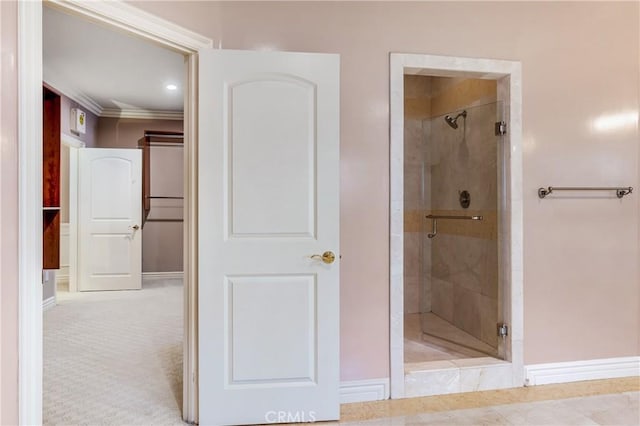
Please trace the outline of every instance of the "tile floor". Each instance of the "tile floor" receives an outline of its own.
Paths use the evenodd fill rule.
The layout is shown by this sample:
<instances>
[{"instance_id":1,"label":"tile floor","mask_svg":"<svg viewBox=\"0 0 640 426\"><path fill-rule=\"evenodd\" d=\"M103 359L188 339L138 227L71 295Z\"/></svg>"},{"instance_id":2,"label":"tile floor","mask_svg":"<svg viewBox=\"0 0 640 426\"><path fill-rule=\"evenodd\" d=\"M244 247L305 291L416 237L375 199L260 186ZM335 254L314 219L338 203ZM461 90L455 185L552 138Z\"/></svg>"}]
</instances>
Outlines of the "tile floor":
<instances>
[{"instance_id":1,"label":"tile floor","mask_svg":"<svg viewBox=\"0 0 640 426\"><path fill-rule=\"evenodd\" d=\"M463 410L456 410L444 412L392 417L364 421L348 422L344 424L377 426L390 425L396 426L405 425L638 425L640 421L640 415L638 409L639 392L628 392L623 394L594 396L554 401L533 402Z\"/></svg>"},{"instance_id":2,"label":"tile floor","mask_svg":"<svg viewBox=\"0 0 640 426\"><path fill-rule=\"evenodd\" d=\"M602 380L555 385L550 385L430 397L381 401L369 403L347 404L342 406L340 424L381 426L424 425L624 425L640 425L640 377Z\"/></svg>"},{"instance_id":3,"label":"tile floor","mask_svg":"<svg viewBox=\"0 0 640 426\"><path fill-rule=\"evenodd\" d=\"M343 422L344 424L377 426L390 425L396 426L407 425L568 425L640 425L640 415L638 403L640 399L640 392L627 392L613 395L603 395L556 400L513 404L471 409L467 409L403 416L397 416L363 421Z\"/></svg>"},{"instance_id":4,"label":"tile floor","mask_svg":"<svg viewBox=\"0 0 640 426\"><path fill-rule=\"evenodd\" d=\"M485 357L489 354L494 356L495 350L485 343L468 334L432 313L424 314L405 314L404 321L404 347L405 363L409 364L466 358ZM421 326L421 315L424 319L429 335L423 333Z\"/></svg>"}]
</instances>

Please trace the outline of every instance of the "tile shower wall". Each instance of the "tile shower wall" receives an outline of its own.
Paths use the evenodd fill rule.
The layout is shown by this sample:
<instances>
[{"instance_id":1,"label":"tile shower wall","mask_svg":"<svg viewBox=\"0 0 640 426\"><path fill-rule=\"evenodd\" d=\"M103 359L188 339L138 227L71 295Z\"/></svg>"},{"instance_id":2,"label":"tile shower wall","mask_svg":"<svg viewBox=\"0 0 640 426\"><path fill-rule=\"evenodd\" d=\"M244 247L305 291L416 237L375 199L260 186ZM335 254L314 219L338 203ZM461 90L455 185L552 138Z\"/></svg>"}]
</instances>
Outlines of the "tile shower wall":
<instances>
[{"instance_id":1,"label":"tile shower wall","mask_svg":"<svg viewBox=\"0 0 640 426\"><path fill-rule=\"evenodd\" d=\"M496 345L495 326L497 319L497 280L495 150L486 158L490 151L482 150L492 133L485 133L479 123L486 124L492 131L495 118L496 85L494 80L431 77L405 75L404 138L404 309L405 313L433 312L476 337L492 345ZM483 198L471 202L476 213L485 215L485 221L479 226L475 223L439 223L439 236L433 240L427 238L427 230L432 225L424 216L430 213L449 213L459 209L457 188L467 182L466 189ZM447 126L441 115L473 106L491 104L468 114L466 131L468 139L474 138L473 142L462 144L455 142L463 133L462 125L457 132ZM490 176L476 176L478 170L490 170L494 173ZM485 189L487 180L493 183L489 190ZM488 145L496 147L492 138Z\"/></svg>"},{"instance_id":2,"label":"tile shower wall","mask_svg":"<svg viewBox=\"0 0 640 426\"><path fill-rule=\"evenodd\" d=\"M404 135L404 209L405 215L404 238L404 313L416 313L430 310L430 294L425 294L424 289L429 287L423 285L424 273L424 259L430 259L430 253L424 251L422 242L423 228L423 219L425 207L424 193L425 183L429 181L429 177L424 166L425 141L422 123L425 119L431 116L430 94L431 90L431 78L418 76L405 76Z\"/></svg>"},{"instance_id":3,"label":"tile shower wall","mask_svg":"<svg viewBox=\"0 0 640 426\"><path fill-rule=\"evenodd\" d=\"M483 215L484 221L453 221L442 220L438 222L438 235L429 241L425 236L424 247L430 247L431 259L430 277L424 276L426 284L431 286L431 311L456 326L493 347L497 347L496 327L498 311L497 204L497 148L493 125L497 118L496 88L495 81L445 78L434 78L432 79L431 118L428 122L428 132L426 144L427 162L431 183L427 190L430 195L431 207L429 211L434 214L467 215ZM462 117L458 120L459 128L454 130L445 122L443 114L456 113L465 108L468 114L464 122ZM464 210L459 204L459 193L462 189L471 193L471 206Z\"/></svg>"}]
</instances>

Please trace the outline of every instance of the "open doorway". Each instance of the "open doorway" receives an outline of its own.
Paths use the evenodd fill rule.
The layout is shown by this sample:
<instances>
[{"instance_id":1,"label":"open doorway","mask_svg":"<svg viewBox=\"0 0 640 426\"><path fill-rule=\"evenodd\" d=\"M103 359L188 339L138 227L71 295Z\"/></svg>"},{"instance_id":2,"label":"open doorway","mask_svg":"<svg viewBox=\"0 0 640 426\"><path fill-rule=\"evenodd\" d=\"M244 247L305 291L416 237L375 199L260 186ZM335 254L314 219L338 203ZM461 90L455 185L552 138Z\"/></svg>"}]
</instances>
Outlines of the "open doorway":
<instances>
[{"instance_id":1,"label":"open doorway","mask_svg":"<svg viewBox=\"0 0 640 426\"><path fill-rule=\"evenodd\" d=\"M302 401L322 419L337 419L339 411L338 324L339 260L330 249L339 252L339 56L331 54L275 52L221 51L211 49L212 41L124 4L107 2L89 3L80 2L55 5L148 39L187 55L185 118L185 275L184 420L198 423L198 401L229 399L228 410L217 410L215 405L203 406L199 413L202 423L259 423L265 420L265 408L286 400L293 411ZM42 95L41 3L19 3L19 64L25 72L19 74L20 212L24 219L19 233L20 273L19 412L21 424L42 424L42 288L34 285L41 273L42 181L41 123L28 121L26 117L41 117ZM230 329L209 326L214 322L219 323L230 298L217 296L224 286L198 285L198 277L204 277L208 283L231 276L220 265L238 264L244 262L238 279L225 280L251 299L250 286L267 282L267 297L252 298L263 303L261 310L247 309L235 321L247 325L240 330L241 351L234 348L232 360L221 340ZM253 131L244 133L242 162L233 161L234 169L244 171L237 183L246 202L234 208L234 227L224 227L222 211L229 211L223 183L232 160L223 154L227 107L240 101L240 111L236 110L235 130L247 128ZM296 197L295 221L273 209L270 217L253 207L265 197L251 184L253 176L270 176L265 182L288 180L293 171L304 178ZM274 246L253 257L240 250L231 253L238 262L233 264L214 254L225 251L229 236L276 235ZM300 342L290 357L263 357L267 370L249 360L266 347L275 353L284 335L288 342ZM303 135L289 139L299 160L289 157L288 168L281 167L282 134ZM287 309L294 309L299 320L273 322L283 318L281 308L265 323L263 313L272 312L275 299ZM229 369L229 361L245 360L235 377L240 386L231 388L220 377ZM219 102L231 79L248 83L233 94L234 103ZM269 130L269 144L260 143L261 154L252 149L256 141L265 141L263 129ZM288 245L287 270L281 266L282 243ZM279 339L255 329L256 319ZM265 267L249 280L244 279L254 266ZM275 158L261 162L260 174L256 173L255 158ZM257 387L246 388L244 381L260 380ZM271 116L280 117L279 126L273 126ZM198 122L198 112L209 119ZM208 262L197 262L199 252ZM277 184L268 195L285 186ZM274 372L265 381L264 371ZM246 126L258 120L262 126ZM306 285L302 287L294 283L301 279ZM208 361L198 367L199 357ZM300 101L307 109L296 108ZM282 398L282 391L293 397ZM316 142L323 150L313 149Z\"/></svg>"},{"instance_id":2,"label":"open doorway","mask_svg":"<svg viewBox=\"0 0 640 426\"><path fill-rule=\"evenodd\" d=\"M185 62L183 55L52 9L43 7L43 81L61 99L60 116L61 150L60 263L57 274L50 274L44 288L47 309L43 317L44 340L43 420L45 424L76 423L97 423L108 414L120 423L173 423L181 421L183 398L183 257L183 195L184 180L183 119ZM158 136L165 143L168 135L172 142L156 145Z\"/></svg>"}]
</instances>

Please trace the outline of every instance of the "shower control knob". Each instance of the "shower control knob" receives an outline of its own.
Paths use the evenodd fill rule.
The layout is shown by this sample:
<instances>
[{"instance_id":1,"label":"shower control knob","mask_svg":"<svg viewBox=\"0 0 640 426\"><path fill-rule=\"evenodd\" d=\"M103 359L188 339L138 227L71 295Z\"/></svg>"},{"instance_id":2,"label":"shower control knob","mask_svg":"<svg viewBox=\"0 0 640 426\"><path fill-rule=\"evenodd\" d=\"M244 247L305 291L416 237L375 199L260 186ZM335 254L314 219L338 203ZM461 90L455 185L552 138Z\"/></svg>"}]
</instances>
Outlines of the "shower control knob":
<instances>
[{"instance_id":1,"label":"shower control knob","mask_svg":"<svg viewBox=\"0 0 640 426\"><path fill-rule=\"evenodd\" d=\"M469 208L471 202L471 198L470 193L466 190L462 190L464 191L459 192L459 201L462 208Z\"/></svg>"}]
</instances>

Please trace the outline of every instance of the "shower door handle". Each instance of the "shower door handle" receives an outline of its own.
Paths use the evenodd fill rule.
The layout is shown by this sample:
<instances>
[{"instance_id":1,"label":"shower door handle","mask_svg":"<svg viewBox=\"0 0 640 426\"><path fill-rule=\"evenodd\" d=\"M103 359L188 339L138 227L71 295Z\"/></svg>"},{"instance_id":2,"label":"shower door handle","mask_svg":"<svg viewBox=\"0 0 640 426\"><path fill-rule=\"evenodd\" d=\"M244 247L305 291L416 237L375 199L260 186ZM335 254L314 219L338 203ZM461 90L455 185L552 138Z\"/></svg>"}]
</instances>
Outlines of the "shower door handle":
<instances>
[{"instance_id":1,"label":"shower door handle","mask_svg":"<svg viewBox=\"0 0 640 426\"><path fill-rule=\"evenodd\" d=\"M329 251L325 251L322 255L318 254L311 255L310 258L312 259L316 259L321 260L326 264L332 264L335 260L335 255L333 252Z\"/></svg>"}]
</instances>

